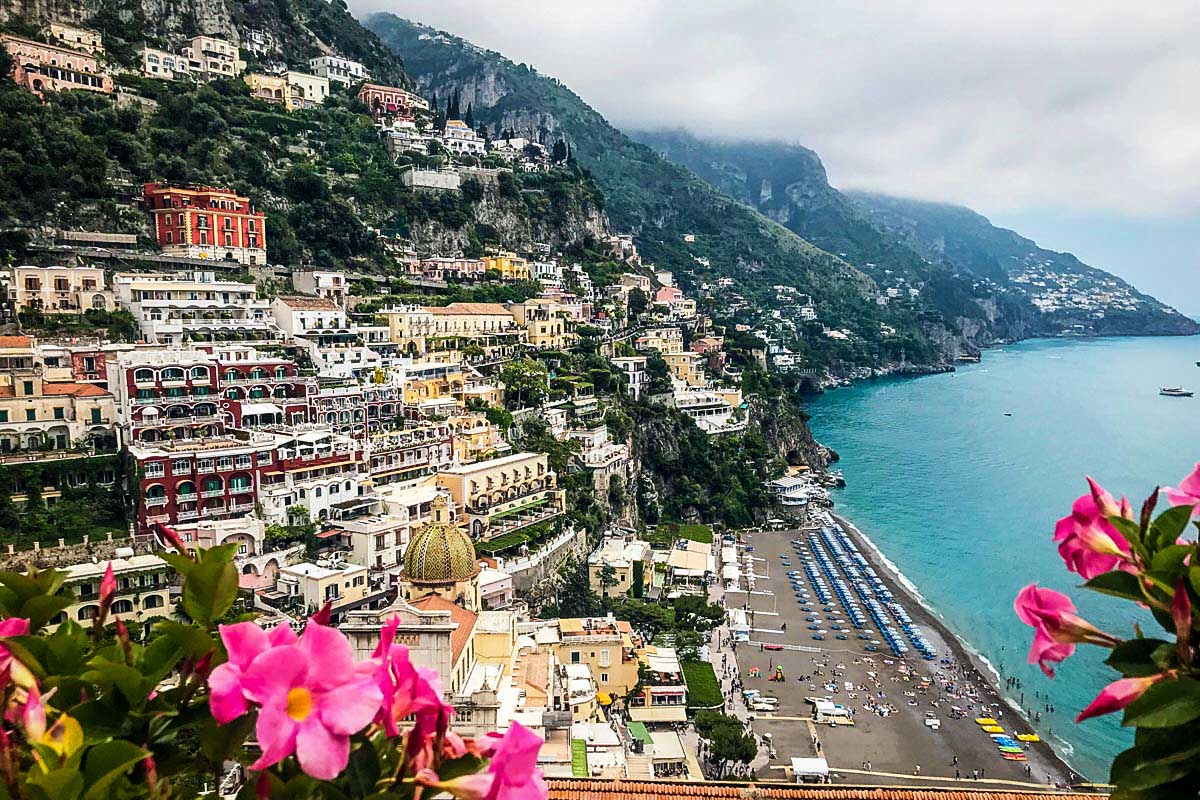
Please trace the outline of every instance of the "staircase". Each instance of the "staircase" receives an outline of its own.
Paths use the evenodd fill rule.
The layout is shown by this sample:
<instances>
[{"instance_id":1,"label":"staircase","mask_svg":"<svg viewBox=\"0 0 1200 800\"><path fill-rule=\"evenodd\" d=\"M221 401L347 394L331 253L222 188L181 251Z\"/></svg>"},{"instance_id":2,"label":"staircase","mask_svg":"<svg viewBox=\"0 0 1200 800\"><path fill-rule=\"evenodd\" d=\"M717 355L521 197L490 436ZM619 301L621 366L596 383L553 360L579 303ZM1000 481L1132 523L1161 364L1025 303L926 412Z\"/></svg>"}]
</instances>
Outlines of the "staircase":
<instances>
[{"instance_id":1,"label":"staircase","mask_svg":"<svg viewBox=\"0 0 1200 800\"><path fill-rule=\"evenodd\" d=\"M645 755L627 754L626 765L627 778L631 780L652 780L654 777L651 758Z\"/></svg>"}]
</instances>

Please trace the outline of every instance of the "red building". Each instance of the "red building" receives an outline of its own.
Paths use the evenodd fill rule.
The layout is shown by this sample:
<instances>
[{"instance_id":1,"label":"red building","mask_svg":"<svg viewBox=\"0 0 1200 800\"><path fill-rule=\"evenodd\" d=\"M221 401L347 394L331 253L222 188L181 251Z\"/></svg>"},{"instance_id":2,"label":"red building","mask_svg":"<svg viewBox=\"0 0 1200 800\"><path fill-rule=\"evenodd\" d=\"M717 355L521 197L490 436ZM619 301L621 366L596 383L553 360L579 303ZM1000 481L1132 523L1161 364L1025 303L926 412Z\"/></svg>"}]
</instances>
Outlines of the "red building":
<instances>
[{"instance_id":1,"label":"red building","mask_svg":"<svg viewBox=\"0 0 1200 800\"><path fill-rule=\"evenodd\" d=\"M265 214L252 208L248 198L227 190L201 186L180 187L148 182L144 187L144 206L153 217L156 240L164 252L187 257L237 261L244 264L266 264Z\"/></svg>"},{"instance_id":2,"label":"red building","mask_svg":"<svg viewBox=\"0 0 1200 800\"><path fill-rule=\"evenodd\" d=\"M429 104L423 98L402 88L367 83L363 85L358 97L370 110L372 115L376 120L396 118L410 120L414 119L414 108L429 109Z\"/></svg>"}]
</instances>

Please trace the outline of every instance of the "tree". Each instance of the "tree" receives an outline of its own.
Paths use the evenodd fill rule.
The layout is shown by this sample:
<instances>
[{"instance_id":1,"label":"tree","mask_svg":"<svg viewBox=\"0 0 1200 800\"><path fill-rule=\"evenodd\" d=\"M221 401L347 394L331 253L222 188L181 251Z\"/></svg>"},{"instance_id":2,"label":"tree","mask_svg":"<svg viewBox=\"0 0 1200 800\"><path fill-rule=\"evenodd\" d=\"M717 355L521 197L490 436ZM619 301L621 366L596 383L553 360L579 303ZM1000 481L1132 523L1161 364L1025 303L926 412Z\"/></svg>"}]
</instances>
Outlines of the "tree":
<instances>
[{"instance_id":1,"label":"tree","mask_svg":"<svg viewBox=\"0 0 1200 800\"><path fill-rule=\"evenodd\" d=\"M565 162L568 156L568 149L565 140L560 139L553 145L551 157L554 162L558 163Z\"/></svg>"},{"instance_id":2,"label":"tree","mask_svg":"<svg viewBox=\"0 0 1200 800\"><path fill-rule=\"evenodd\" d=\"M651 394L661 394L671 392L673 387L670 377L670 371L666 362L659 353L651 353L647 360L647 370L648 380L647 391Z\"/></svg>"},{"instance_id":3,"label":"tree","mask_svg":"<svg viewBox=\"0 0 1200 800\"><path fill-rule=\"evenodd\" d=\"M677 630L702 631L712 630L721 623L724 617L724 612L720 605L708 602L704 597L697 595L684 595L675 600L673 604Z\"/></svg>"},{"instance_id":4,"label":"tree","mask_svg":"<svg viewBox=\"0 0 1200 800\"><path fill-rule=\"evenodd\" d=\"M745 731L742 723L734 717L710 710L701 710L695 716L695 726L700 736L709 741L710 760L716 764L719 776L724 775L728 765L737 763L748 764L757 756L758 748L755 739Z\"/></svg>"},{"instance_id":5,"label":"tree","mask_svg":"<svg viewBox=\"0 0 1200 800\"><path fill-rule=\"evenodd\" d=\"M615 586L618 582L615 568L611 564L605 563L601 567L598 573L598 577L602 588L602 595L604 600L607 601L609 594L609 588Z\"/></svg>"},{"instance_id":6,"label":"tree","mask_svg":"<svg viewBox=\"0 0 1200 800\"><path fill-rule=\"evenodd\" d=\"M505 386L505 404L510 410L539 405L549 393L548 372L545 366L534 360L526 357L512 360L501 369L500 377Z\"/></svg>"},{"instance_id":7,"label":"tree","mask_svg":"<svg viewBox=\"0 0 1200 800\"><path fill-rule=\"evenodd\" d=\"M553 593L553 598L539 609L539 615L543 617L585 617L597 615L603 610L601 600L591 588L588 564L584 561L570 559L559 570Z\"/></svg>"},{"instance_id":8,"label":"tree","mask_svg":"<svg viewBox=\"0 0 1200 800\"><path fill-rule=\"evenodd\" d=\"M640 288L635 287L629 292L628 301L630 315L639 316L645 312L649 306L649 299L646 293Z\"/></svg>"}]
</instances>

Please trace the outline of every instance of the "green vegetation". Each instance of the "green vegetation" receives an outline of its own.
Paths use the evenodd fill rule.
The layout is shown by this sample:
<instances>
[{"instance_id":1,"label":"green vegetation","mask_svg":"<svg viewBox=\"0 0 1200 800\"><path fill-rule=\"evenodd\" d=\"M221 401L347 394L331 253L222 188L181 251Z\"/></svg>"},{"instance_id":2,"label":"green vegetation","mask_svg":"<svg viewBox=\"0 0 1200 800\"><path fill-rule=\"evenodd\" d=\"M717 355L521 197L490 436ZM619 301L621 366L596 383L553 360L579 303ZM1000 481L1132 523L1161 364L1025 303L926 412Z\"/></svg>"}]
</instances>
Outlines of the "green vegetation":
<instances>
[{"instance_id":1,"label":"green vegetation","mask_svg":"<svg viewBox=\"0 0 1200 800\"><path fill-rule=\"evenodd\" d=\"M711 663L697 660L681 661L682 668L687 688L688 707L694 709L703 709L721 707L724 701L724 697L720 686Z\"/></svg>"},{"instance_id":2,"label":"green vegetation","mask_svg":"<svg viewBox=\"0 0 1200 800\"><path fill-rule=\"evenodd\" d=\"M758 748L754 737L746 733L740 721L734 717L714 711L703 710L697 713L694 720L697 732L709 742L709 758L718 766L718 775L723 775L728 766L738 763L749 764L757 754Z\"/></svg>"},{"instance_id":3,"label":"green vegetation","mask_svg":"<svg viewBox=\"0 0 1200 800\"><path fill-rule=\"evenodd\" d=\"M118 309L112 312L96 309L87 309L81 314L50 314L30 310L22 311L19 316L23 329L36 329L40 335L67 336L99 336L112 341L125 342L136 341L139 337L139 330L136 321L130 312L124 309Z\"/></svg>"},{"instance_id":4,"label":"green vegetation","mask_svg":"<svg viewBox=\"0 0 1200 800\"><path fill-rule=\"evenodd\" d=\"M0 541L28 545L34 542L56 543L59 538L78 543L86 533L93 539L103 539L108 532L124 537L128 520L124 461L116 454L82 457L51 461L0 465ZM54 492L59 494L49 502L46 496Z\"/></svg>"},{"instance_id":5,"label":"green vegetation","mask_svg":"<svg viewBox=\"0 0 1200 800\"><path fill-rule=\"evenodd\" d=\"M704 544L713 544L713 535L711 525L703 524L689 524L674 522L661 522L656 527L655 531L648 537L650 542L657 545L670 545L681 538Z\"/></svg>"}]
</instances>

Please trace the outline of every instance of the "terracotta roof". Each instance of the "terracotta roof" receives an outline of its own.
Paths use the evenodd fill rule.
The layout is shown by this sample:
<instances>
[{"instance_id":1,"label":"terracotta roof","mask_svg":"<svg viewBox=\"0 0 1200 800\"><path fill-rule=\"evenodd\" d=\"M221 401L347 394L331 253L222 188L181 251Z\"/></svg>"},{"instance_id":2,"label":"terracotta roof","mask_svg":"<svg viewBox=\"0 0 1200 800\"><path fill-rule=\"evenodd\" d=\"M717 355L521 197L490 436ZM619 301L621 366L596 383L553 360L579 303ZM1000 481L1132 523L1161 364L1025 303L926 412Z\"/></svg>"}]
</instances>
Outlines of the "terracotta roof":
<instances>
[{"instance_id":1,"label":"terracotta roof","mask_svg":"<svg viewBox=\"0 0 1200 800\"><path fill-rule=\"evenodd\" d=\"M848 786L804 786L783 783L760 784L676 781L638 781L554 778L546 778L549 789L549 800L657 800L683 798L705 798L737 800L1045 800L1097 799L1095 794L1064 793L1051 790L1014 790L907 788Z\"/></svg>"},{"instance_id":2,"label":"terracotta roof","mask_svg":"<svg viewBox=\"0 0 1200 800\"><path fill-rule=\"evenodd\" d=\"M45 382L43 386L43 396L60 396L69 395L77 397L89 397L110 396L109 392L93 384L70 382Z\"/></svg>"},{"instance_id":3,"label":"terracotta roof","mask_svg":"<svg viewBox=\"0 0 1200 800\"><path fill-rule=\"evenodd\" d=\"M0 348L32 348L33 338L29 336L17 335L4 335L0 337Z\"/></svg>"},{"instance_id":4,"label":"terracotta roof","mask_svg":"<svg viewBox=\"0 0 1200 800\"><path fill-rule=\"evenodd\" d=\"M549 654L545 652L534 652L525 657L524 664L524 682L527 687L532 687L544 693L549 689L549 669L550 661Z\"/></svg>"},{"instance_id":5,"label":"terracotta roof","mask_svg":"<svg viewBox=\"0 0 1200 800\"><path fill-rule=\"evenodd\" d=\"M432 314L473 314L506 315L510 313L504 305L497 303L484 303L457 302L444 306L428 306L423 309Z\"/></svg>"},{"instance_id":6,"label":"terracotta roof","mask_svg":"<svg viewBox=\"0 0 1200 800\"><path fill-rule=\"evenodd\" d=\"M471 638L478 616L477 614L437 595L432 594L411 603L415 608L426 611L449 611L452 620L457 626L451 637L452 663L457 664L459 658Z\"/></svg>"},{"instance_id":7,"label":"terracotta roof","mask_svg":"<svg viewBox=\"0 0 1200 800\"><path fill-rule=\"evenodd\" d=\"M324 310L333 311L337 310L337 306L327 298L321 297L297 296L282 296L277 298L293 309L314 310Z\"/></svg>"}]
</instances>

